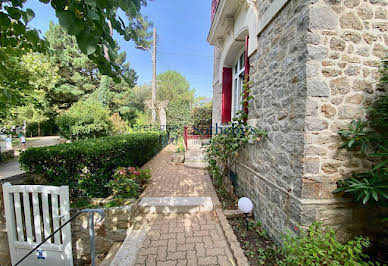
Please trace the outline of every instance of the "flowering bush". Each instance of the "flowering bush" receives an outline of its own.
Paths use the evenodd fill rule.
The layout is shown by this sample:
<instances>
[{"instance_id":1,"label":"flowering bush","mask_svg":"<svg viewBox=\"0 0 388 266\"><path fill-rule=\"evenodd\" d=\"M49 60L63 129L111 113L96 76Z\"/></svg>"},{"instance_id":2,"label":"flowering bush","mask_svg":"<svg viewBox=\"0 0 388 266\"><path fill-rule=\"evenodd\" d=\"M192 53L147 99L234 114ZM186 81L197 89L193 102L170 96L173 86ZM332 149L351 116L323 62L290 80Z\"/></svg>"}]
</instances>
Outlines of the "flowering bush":
<instances>
[{"instance_id":1,"label":"flowering bush","mask_svg":"<svg viewBox=\"0 0 388 266\"><path fill-rule=\"evenodd\" d=\"M134 167L130 167L126 168L120 167L115 172L111 181L106 186L111 189L114 196L118 198L133 198L138 196L143 189L145 185L151 177L150 170L148 169L138 169Z\"/></svg>"}]
</instances>

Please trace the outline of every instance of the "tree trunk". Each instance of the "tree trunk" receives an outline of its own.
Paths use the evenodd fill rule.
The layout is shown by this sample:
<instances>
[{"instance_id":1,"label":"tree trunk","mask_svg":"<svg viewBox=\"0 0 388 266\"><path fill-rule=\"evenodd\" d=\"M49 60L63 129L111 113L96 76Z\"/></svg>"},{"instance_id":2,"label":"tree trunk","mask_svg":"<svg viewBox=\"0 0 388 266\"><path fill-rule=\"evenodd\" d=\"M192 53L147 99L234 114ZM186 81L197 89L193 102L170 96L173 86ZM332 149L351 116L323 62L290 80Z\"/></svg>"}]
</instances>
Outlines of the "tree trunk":
<instances>
[{"instance_id":1,"label":"tree trunk","mask_svg":"<svg viewBox=\"0 0 388 266\"><path fill-rule=\"evenodd\" d=\"M38 122L38 136L42 136L41 135L40 122Z\"/></svg>"}]
</instances>

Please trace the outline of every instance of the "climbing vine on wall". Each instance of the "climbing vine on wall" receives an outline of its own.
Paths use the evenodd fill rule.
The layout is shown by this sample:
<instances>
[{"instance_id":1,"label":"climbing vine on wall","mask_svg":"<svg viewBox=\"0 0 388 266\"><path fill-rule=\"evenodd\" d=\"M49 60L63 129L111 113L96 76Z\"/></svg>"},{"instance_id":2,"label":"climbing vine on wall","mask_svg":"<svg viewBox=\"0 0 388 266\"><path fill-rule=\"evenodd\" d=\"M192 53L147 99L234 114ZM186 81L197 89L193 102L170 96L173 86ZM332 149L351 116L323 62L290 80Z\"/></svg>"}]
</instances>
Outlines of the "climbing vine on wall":
<instances>
[{"instance_id":1,"label":"climbing vine on wall","mask_svg":"<svg viewBox=\"0 0 388 266\"><path fill-rule=\"evenodd\" d=\"M243 110L237 113L237 114L231 123L215 136L211 139L210 144L206 151L206 155L210 168L210 172L217 186L222 187L224 179L231 168L237 161L240 154L239 152L241 148L249 142L260 140L262 136L266 135L266 132L253 127L247 124L247 113ZM248 109L249 101L253 99L251 95L251 85L248 81L244 81L243 90L241 96L243 99L241 104Z\"/></svg>"}]
</instances>

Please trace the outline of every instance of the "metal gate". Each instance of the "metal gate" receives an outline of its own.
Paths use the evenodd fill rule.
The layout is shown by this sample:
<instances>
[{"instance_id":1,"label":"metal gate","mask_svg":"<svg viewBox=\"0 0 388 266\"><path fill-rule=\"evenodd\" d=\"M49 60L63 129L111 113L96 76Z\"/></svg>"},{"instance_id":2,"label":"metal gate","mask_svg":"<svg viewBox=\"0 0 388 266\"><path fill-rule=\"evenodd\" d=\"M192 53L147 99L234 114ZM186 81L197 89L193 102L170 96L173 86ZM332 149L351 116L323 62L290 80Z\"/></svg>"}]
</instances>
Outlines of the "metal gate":
<instances>
[{"instance_id":1,"label":"metal gate","mask_svg":"<svg viewBox=\"0 0 388 266\"><path fill-rule=\"evenodd\" d=\"M67 186L56 187L52 186L30 185L12 185L8 183L3 184L4 203L7 231L12 265L14 265L30 251L38 245L64 223L70 219L69 190ZM57 265L69 266L73 265L71 239L71 229L69 223L60 230L34 253L28 256L20 265L27 265L31 266L40 265Z\"/></svg>"}]
</instances>

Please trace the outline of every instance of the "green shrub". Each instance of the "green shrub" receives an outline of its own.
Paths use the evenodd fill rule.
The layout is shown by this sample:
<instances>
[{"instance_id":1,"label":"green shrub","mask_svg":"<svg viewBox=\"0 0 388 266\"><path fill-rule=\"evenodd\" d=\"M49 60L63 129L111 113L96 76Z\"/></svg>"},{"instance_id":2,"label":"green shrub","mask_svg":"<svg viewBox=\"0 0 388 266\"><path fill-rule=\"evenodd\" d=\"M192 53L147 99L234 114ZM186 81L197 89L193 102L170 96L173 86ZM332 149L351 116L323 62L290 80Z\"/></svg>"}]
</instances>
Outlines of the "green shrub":
<instances>
[{"instance_id":1,"label":"green shrub","mask_svg":"<svg viewBox=\"0 0 388 266\"><path fill-rule=\"evenodd\" d=\"M192 111L191 115L193 123L194 126L200 129L203 128L210 128L212 125L212 105L207 105L203 106L195 107Z\"/></svg>"},{"instance_id":2,"label":"green shrub","mask_svg":"<svg viewBox=\"0 0 388 266\"><path fill-rule=\"evenodd\" d=\"M369 257L363 253L363 249L369 247L370 244L368 239L362 237L358 237L343 244L336 240L336 236L334 230L329 227L323 227L321 223L316 222L309 227L307 231L302 230L298 236L291 234L286 235L284 241L283 249L285 265L356 265L369 265L362 260Z\"/></svg>"},{"instance_id":3,"label":"green shrub","mask_svg":"<svg viewBox=\"0 0 388 266\"><path fill-rule=\"evenodd\" d=\"M85 101L80 101L75 104L68 110L57 118L56 123L62 136L66 137L68 139L83 139L87 138L96 137L106 136L111 134L113 130L113 123L111 118L109 109L103 106L99 101L93 100L87 100Z\"/></svg>"},{"instance_id":4,"label":"green shrub","mask_svg":"<svg viewBox=\"0 0 388 266\"><path fill-rule=\"evenodd\" d=\"M370 123L370 126L377 131L382 133L385 134L388 129L388 96L382 96L374 102L373 103L369 108L368 113L368 119Z\"/></svg>"},{"instance_id":5,"label":"green shrub","mask_svg":"<svg viewBox=\"0 0 388 266\"><path fill-rule=\"evenodd\" d=\"M106 185L112 190L112 194L117 198L132 198L136 197L140 194L141 190L151 177L150 170L148 169L136 169L135 167L131 167L125 168L122 167L118 168L113 176L113 179Z\"/></svg>"},{"instance_id":6,"label":"green shrub","mask_svg":"<svg viewBox=\"0 0 388 266\"><path fill-rule=\"evenodd\" d=\"M110 194L110 190L105 185L111 180L114 170L121 166L131 165L136 166L141 166L154 156L163 146L163 140L165 137L165 133L159 132L145 132L119 136L105 137L46 147L30 148L21 154L19 161L26 171L36 174L42 175L53 185L69 185L70 191L72 197L82 196L93 197L105 197Z\"/></svg>"}]
</instances>

